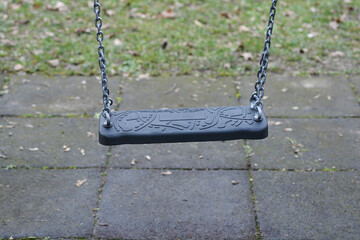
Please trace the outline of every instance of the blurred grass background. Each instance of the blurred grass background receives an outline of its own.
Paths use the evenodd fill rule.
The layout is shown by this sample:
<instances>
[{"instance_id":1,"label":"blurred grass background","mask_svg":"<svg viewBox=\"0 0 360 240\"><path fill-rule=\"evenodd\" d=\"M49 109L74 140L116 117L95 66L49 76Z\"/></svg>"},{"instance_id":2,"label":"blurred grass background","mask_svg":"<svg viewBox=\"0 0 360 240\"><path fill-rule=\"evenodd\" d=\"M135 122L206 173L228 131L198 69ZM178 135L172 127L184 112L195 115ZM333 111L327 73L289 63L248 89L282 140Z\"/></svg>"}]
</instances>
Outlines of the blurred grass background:
<instances>
[{"instance_id":1,"label":"blurred grass background","mask_svg":"<svg viewBox=\"0 0 360 240\"><path fill-rule=\"evenodd\" d=\"M107 63L109 75L121 74L127 76L138 76L142 74L149 74L153 76L164 75L203 74L218 76L233 76L241 74L256 74L258 63L263 45L269 10L271 4L270 0L105 0L101 1ZM93 1L47 0L1 0L0 5L0 62L0 71L9 73L21 71L29 73L40 72L45 74L82 75L98 74L97 55L97 44L95 36ZM359 74L360 56L360 1L352 0L299 0L285 1L279 0L272 41L269 71L298 75L339 74Z\"/></svg>"}]
</instances>

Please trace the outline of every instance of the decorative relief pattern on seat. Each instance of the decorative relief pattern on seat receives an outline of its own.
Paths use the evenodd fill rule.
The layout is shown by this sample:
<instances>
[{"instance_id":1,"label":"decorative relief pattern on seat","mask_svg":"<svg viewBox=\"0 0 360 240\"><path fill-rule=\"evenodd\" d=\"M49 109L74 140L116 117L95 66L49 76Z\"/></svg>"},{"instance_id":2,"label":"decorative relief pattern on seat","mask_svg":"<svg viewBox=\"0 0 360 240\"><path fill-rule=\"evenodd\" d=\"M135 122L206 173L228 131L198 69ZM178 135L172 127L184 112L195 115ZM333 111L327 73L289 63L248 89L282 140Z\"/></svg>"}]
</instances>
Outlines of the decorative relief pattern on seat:
<instances>
[{"instance_id":1,"label":"decorative relief pattern on seat","mask_svg":"<svg viewBox=\"0 0 360 240\"><path fill-rule=\"evenodd\" d=\"M226 127L231 127L235 128L240 126L242 124L252 125L254 123L252 110L249 107L236 106L232 107L195 108L191 109L170 109L152 110L130 111L120 111L114 112L111 118L115 128L119 132L140 132L143 130L155 132L178 131L180 132L184 130L189 131L193 131L217 129L222 129Z\"/></svg>"}]
</instances>

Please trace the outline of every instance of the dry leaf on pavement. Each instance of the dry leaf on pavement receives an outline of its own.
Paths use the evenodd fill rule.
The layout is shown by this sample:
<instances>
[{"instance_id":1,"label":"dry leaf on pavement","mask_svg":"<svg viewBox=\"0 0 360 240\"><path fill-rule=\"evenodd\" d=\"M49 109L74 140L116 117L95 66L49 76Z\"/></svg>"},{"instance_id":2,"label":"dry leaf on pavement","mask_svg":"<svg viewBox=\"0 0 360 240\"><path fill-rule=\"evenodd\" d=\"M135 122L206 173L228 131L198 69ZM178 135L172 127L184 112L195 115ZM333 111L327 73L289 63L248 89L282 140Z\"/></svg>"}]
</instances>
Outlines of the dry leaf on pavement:
<instances>
[{"instance_id":1,"label":"dry leaf on pavement","mask_svg":"<svg viewBox=\"0 0 360 240\"><path fill-rule=\"evenodd\" d=\"M170 171L165 171L160 174L166 176L166 175L170 175L173 173Z\"/></svg>"},{"instance_id":2,"label":"dry leaf on pavement","mask_svg":"<svg viewBox=\"0 0 360 240\"><path fill-rule=\"evenodd\" d=\"M78 179L75 185L78 187L82 186L87 180L86 177L85 179L79 180Z\"/></svg>"}]
</instances>

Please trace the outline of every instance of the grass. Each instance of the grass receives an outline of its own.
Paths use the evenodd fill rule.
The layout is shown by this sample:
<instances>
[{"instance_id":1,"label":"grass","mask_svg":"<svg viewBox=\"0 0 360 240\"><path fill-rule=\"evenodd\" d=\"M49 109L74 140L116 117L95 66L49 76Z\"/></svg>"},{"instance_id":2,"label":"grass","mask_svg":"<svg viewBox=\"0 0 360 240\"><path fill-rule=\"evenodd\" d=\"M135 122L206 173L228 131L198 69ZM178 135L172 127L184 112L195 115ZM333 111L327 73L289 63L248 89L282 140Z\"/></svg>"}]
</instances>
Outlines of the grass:
<instances>
[{"instance_id":1,"label":"grass","mask_svg":"<svg viewBox=\"0 0 360 240\"><path fill-rule=\"evenodd\" d=\"M101 0L104 28L107 65L109 74L122 74L135 76L149 72L152 76L169 74L174 75L192 74L199 72L219 76L232 76L240 74L254 74L258 67L258 61L263 45L270 1L251 0L230 0L226 1L210 0L197 1L185 0L122 0ZM24 71L28 73L40 72L45 74L86 75L98 74L94 19L94 14L91 6L93 1L77 1L63 0L65 11L52 10L58 1L52 0L42 1L2 0L0 4L1 17L0 32L0 61L0 72ZM300 75L315 74L359 74L360 54L360 28L359 24L360 1L331 0L327 1L313 0L295 0L290 3L280 0L274 28L269 70L281 73L287 70ZM167 18L162 12L171 9L175 15L175 18ZM59 59L59 65L54 67L47 61ZM243 53L251 53L252 57L250 61L243 58ZM164 38L168 42L167 47L163 50ZM17 63L24 67L15 70ZM340 56L330 57L340 51Z\"/></svg>"}]
</instances>

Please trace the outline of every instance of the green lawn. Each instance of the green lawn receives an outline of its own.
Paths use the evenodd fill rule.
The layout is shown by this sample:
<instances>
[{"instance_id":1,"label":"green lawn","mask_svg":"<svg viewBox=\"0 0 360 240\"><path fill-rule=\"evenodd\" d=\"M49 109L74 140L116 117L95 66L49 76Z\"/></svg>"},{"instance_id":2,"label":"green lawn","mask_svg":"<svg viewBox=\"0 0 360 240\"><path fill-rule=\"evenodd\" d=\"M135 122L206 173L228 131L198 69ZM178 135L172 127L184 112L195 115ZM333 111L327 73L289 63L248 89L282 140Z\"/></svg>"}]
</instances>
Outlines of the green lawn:
<instances>
[{"instance_id":1,"label":"green lawn","mask_svg":"<svg viewBox=\"0 0 360 240\"><path fill-rule=\"evenodd\" d=\"M208 74L218 76L233 76L239 74L255 74L263 44L269 9L271 1L249 0L177 0L101 0L104 27L106 55L109 73L136 75L148 73L156 75ZM90 75L98 73L94 20L93 1L77 0L79 1L1 0L0 5L0 44L0 72L25 71L29 73L40 72L47 74L73 74ZM269 67L271 71L282 73L286 71L296 74L358 74L360 61L360 1L352 0L301 0L283 1L279 0L278 4ZM161 48L166 38L168 43L166 49ZM51 65L49 60L59 59L59 65L54 60Z\"/></svg>"}]
</instances>

